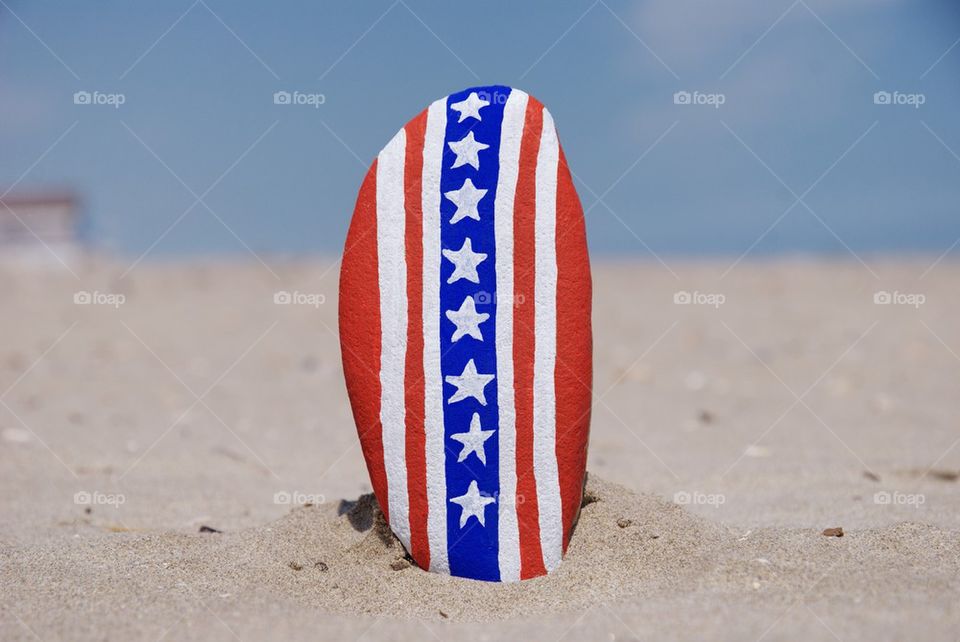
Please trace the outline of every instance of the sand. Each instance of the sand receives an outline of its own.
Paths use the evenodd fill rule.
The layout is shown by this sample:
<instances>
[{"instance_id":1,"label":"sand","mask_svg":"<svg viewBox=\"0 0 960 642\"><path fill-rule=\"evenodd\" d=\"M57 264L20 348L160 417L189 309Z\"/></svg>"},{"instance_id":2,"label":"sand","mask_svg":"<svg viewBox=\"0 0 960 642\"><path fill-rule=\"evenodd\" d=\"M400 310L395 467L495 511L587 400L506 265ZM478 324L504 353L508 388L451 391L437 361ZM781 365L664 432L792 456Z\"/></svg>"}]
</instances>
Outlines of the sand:
<instances>
[{"instance_id":1,"label":"sand","mask_svg":"<svg viewBox=\"0 0 960 642\"><path fill-rule=\"evenodd\" d=\"M674 264L606 263L596 265L596 391L587 500L565 561L555 575L513 585L496 585L431 575L411 566L382 522L365 474L340 373L336 333L336 265L324 262L141 264L123 278L127 263L90 260L67 271L0 265L0 455L0 639L545 639L955 639L960 628L960 427L955 416L960 347L956 286L960 265L946 262L927 273L933 258L860 263L795 260L741 264L721 279L729 262ZM921 307L873 303L876 290L925 294ZM673 304L678 290L725 296L722 306ZM73 304L76 291L125 295L120 306ZM274 305L279 290L317 296L302 305ZM843 538L821 533L842 526Z\"/></svg>"}]
</instances>

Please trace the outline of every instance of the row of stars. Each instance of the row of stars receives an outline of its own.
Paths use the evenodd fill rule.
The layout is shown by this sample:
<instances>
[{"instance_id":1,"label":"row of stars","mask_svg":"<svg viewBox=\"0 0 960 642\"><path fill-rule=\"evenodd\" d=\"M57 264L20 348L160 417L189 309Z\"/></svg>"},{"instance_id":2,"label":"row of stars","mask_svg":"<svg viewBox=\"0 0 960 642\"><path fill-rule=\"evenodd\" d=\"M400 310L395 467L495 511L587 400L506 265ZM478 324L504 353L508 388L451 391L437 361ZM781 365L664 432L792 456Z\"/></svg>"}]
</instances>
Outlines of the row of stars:
<instances>
[{"instance_id":1,"label":"row of stars","mask_svg":"<svg viewBox=\"0 0 960 642\"><path fill-rule=\"evenodd\" d=\"M484 387L494 379L495 375L478 373L474 359L469 359L461 375L449 375L444 378L446 382L455 386L457 390L446 402L450 404L472 397L485 407ZM448 285L463 279L479 285L478 265L487 258L487 254L473 251L472 240L468 236L459 250L444 249L441 254L454 264L454 271L447 280ZM454 343L467 336L482 342L483 338L479 325L489 319L489 313L477 313L474 297L467 296L458 310L447 310L444 315L457 326L450 340ZM449 223L455 224L466 218L481 221L477 205L489 190L477 188L470 178L466 178L460 189L445 192L444 196L458 206ZM482 464L486 465L484 444L496 431L481 429L480 414L474 411L468 432L452 434L451 438L461 443L463 447L458 457L458 464L463 462L474 453ZM475 517L485 527L485 507L496 501L494 497L481 495L476 480L472 480L465 495L449 499L462 507L459 524L463 529L470 517ZM477 142L471 130L461 141L447 143L456 156L451 169L468 165L479 171L479 152L490 147L486 144ZM481 119L480 110L490 104L472 91L466 100L451 104L451 109L459 112L459 123L469 118Z\"/></svg>"}]
</instances>

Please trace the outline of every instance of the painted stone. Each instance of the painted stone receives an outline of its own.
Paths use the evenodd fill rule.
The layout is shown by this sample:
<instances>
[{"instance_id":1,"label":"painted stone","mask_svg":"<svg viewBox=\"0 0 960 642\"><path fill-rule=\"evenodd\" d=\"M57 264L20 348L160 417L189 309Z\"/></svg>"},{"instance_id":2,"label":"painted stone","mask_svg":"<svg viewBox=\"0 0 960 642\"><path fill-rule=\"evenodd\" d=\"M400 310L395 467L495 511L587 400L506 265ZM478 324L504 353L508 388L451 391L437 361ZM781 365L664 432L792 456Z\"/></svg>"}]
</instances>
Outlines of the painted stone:
<instances>
[{"instance_id":1,"label":"painted stone","mask_svg":"<svg viewBox=\"0 0 960 642\"><path fill-rule=\"evenodd\" d=\"M346 383L373 490L393 531L421 569L487 581L514 581L543 575L559 567L578 516L585 474L592 383L591 282L582 209L550 114L538 100L515 88L491 86L467 89L436 101L403 127L381 151L363 181L345 245L340 280L340 338Z\"/></svg>"}]
</instances>

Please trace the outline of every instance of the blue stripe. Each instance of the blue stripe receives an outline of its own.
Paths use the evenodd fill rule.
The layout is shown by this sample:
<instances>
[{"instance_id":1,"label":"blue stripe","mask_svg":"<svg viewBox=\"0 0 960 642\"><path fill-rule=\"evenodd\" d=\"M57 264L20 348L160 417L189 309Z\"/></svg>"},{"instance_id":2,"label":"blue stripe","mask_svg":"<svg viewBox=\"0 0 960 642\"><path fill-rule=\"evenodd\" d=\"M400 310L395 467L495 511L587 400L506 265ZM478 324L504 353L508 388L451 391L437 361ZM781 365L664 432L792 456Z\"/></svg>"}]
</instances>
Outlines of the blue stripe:
<instances>
[{"instance_id":1,"label":"blue stripe","mask_svg":"<svg viewBox=\"0 0 960 642\"><path fill-rule=\"evenodd\" d=\"M452 261L441 258L440 311L441 372L443 377L460 374L472 358L479 373L496 375L495 324L495 265L494 206L499 170L500 134L504 105L511 88L498 86L472 88L449 96L447 100L447 120L440 180L441 194L461 188L468 177L478 189L488 190L477 206L481 221L465 218L454 224L449 223L457 206L441 195L441 244L444 249L459 250L468 236L472 241L473 251L488 255L478 267L479 285L463 279L447 284L454 267ZM482 495L493 497L499 496L499 465L498 432L493 433L484 443L486 466L472 453L461 463L456 459L464 446L449 435L468 431L473 413L479 413L482 430L496 430L499 422L496 378L484 388L486 406L471 397L450 405L447 401L456 391L456 386L444 383L445 468L447 496L447 539L450 571L452 575L499 582L498 547L498 503L485 506L485 526L472 517L460 528L461 506L448 500L466 494L471 482L475 480ZM456 326L444 315L447 310L458 310L468 294L476 300L478 312L491 315L480 326L482 342L466 335L453 344L451 338ZM452 170L456 156L447 143L461 141L471 130L477 141L491 146L479 152L479 171L468 164ZM491 103L480 110L481 121L469 117L459 124L460 113L449 108L451 104L464 100L473 91Z\"/></svg>"}]
</instances>

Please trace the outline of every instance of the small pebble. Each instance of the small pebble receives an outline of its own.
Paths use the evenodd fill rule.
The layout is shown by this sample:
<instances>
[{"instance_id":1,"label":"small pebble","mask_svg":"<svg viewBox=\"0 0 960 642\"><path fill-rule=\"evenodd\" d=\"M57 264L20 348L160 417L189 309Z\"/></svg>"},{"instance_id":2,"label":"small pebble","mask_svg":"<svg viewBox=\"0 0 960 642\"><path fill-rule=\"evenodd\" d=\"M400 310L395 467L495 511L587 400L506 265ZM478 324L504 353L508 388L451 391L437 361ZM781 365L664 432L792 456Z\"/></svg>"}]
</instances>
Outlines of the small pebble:
<instances>
[{"instance_id":1,"label":"small pebble","mask_svg":"<svg viewBox=\"0 0 960 642\"><path fill-rule=\"evenodd\" d=\"M941 481L953 482L960 479L960 471L937 469L929 471L929 476L934 479Z\"/></svg>"}]
</instances>

